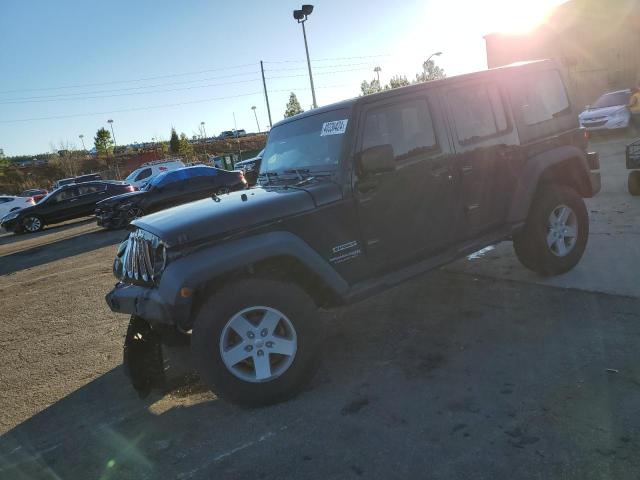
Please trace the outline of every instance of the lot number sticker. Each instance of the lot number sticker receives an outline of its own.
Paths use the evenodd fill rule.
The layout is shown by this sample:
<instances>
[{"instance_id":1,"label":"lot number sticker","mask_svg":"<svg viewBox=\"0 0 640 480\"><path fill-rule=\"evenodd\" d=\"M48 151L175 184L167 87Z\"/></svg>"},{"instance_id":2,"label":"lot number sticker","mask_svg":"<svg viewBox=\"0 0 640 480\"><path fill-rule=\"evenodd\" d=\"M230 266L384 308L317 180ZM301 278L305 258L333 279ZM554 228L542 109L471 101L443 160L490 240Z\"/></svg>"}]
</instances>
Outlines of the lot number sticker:
<instances>
[{"instance_id":1,"label":"lot number sticker","mask_svg":"<svg viewBox=\"0 0 640 480\"><path fill-rule=\"evenodd\" d=\"M321 136L335 135L344 134L347 127L348 119L341 120L328 122L323 123L321 132Z\"/></svg>"}]
</instances>

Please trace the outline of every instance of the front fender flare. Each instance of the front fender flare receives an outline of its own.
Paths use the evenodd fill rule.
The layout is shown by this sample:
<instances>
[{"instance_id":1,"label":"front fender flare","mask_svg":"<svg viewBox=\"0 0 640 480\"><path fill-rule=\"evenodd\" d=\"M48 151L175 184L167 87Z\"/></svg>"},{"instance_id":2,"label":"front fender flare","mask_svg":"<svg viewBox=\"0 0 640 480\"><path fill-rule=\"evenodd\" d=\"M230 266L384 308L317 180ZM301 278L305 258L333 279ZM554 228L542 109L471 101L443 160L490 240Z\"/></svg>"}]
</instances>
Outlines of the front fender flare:
<instances>
[{"instance_id":1,"label":"front fender flare","mask_svg":"<svg viewBox=\"0 0 640 480\"><path fill-rule=\"evenodd\" d=\"M191 311L192 297L185 299L180 294L180 290L185 287L194 291L199 287L224 274L269 258L288 256L294 258L316 275L338 296L342 296L350 286L334 268L305 242L297 236L289 232L280 231L260 234L205 248L169 263L163 274L159 287L159 294L166 301L176 323L182 328L186 327Z\"/></svg>"}]
</instances>

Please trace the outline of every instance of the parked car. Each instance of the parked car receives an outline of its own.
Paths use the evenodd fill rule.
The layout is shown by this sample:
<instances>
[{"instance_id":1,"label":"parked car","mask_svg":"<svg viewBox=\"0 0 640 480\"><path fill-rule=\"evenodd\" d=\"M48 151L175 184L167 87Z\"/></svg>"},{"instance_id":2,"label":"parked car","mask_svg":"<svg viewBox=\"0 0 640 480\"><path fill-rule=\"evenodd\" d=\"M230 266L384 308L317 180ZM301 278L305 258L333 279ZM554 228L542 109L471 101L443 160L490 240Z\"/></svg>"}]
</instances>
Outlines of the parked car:
<instances>
[{"instance_id":1,"label":"parked car","mask_svg":"<svg viewBox=\"0 0 640 480\"><path fill-rule=\"evenodd\" d=\"M249 186L252 186L256 184L264 150L261 150L256 157L241 161L235 164L234 168L238 170L242 170Z\"/></svg>"},{"instance_id":2,"label":"parked car","mask_svg":"<svg viewBox=\"0 0 640 480\"><path fill-rule=\"evenodd\" d=\"M20 195L22 197L32 197L34 201L36 203L43 198L48 194L48 190L44 189L31 189L23 191Z\"/></svg>"},{"instance_id":3,"label":"parked car","mask_svg":"<svg viewBox=\"0 0 640 480\"><path fill-rule=\"evenodd\" d=\"M130 173L126 178L125 181L132 185L137 189L142 189L151 179L164 172L165 172L185 167L185 164L181 160L175 159L171 159L171 160L146 163L139 168Z\"/></svg>"},{"instance_id":4,"label":"parked car","mask_svg":"<svg viewBox=\"0 0 640 480\"><path fill-rule=\"evenodd\" d=\"M128 238L119 246L113 268L119 283L105 298L112 311L133 315L125 341L125 366L135 387L144 392L163 383L162 343L188 343L200 377L222 398L251 407L283 401L302 389L315 372L324 342L319 310L354 302L502 240L512 239L516 255L524 266L542 275L559 275L572 269L581 259L588 240L589 218L583 197L593 197L600 189L599 156L587 151L587 140L565 88L561 66L549 60L525 63L393 89L312 110L281 121L271 129L261 164L259 187L217 198L200 200L135 220Z\"/></svg>"},{"instance_id":5,"label":"parked car","mask_svg":"<svg viewBox=\"0 0 640 480\"><path fill-rule=\"evenodd\" d=\"M95 213L98 225L108 228L121 228L127 225L135 218L173 206L197 200L214 195L219 195L246 188L247 184L242 171L228 171L206 166L193 166L162 173L151 180L143 190L118 195L101 201L97 204Z\"/></svg>"},{"instance_id":6,"label":"parked car","mask_svg":"<svg viewBox=\"0 0 640 480\"><path fill-rule=\"evenodd\" d=\"M220 139L234 138L235 136L235 135L233 131L224 131L217 137Z\"/></svg>"},{"instance_id":7,"label":"parked car","mask_svg":"<svg viewBox=\"0 0 640 480\"><path fill-rule=\"evenodd\" d=\"M587 106L584 111L580 113L579 117L580 125L590 131L602 130L625 129L629 127L630 119L630 113L627 107L632 93L629 89L625 89L606 93L602 95L592 104Z\"/></svg>"},{"instance_id":8,"label":"parked car","mask_svg":"<svg viewBox=\"0 0 640 480\"><path fill-rule=\"evenodd\" d=\"M94 181L77 184L66 185L50 193L36 204L10 213L1 219L0 226L15 233L30 232L36 232L48 225L93 214L97 202L105 198L122 193L135 191L131 185L105 181Z\"/></svg>"},{"instance_id":9,"label":"parked car","mask_svg":"<svg viewBox=\"0 0 640 480\"><path fill-rule=\"evenodd\" d=\"M26 207L34 205L36 203L33 197L22 196L0 195L0 219L11 212L19 210Z\"/></svg>"}]
</instances>

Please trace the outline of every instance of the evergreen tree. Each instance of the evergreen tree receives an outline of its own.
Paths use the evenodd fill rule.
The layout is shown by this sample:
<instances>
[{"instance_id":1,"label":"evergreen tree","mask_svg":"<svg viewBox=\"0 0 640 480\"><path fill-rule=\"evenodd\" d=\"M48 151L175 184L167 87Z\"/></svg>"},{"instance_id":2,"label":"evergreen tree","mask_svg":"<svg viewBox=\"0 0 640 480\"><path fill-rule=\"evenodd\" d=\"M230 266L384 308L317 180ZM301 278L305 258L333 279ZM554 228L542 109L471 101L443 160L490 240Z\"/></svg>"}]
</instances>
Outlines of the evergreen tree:
<instances>
[{"instance_id":1,"label":"evergreen tree","mask_svg":"<svg viewBox=\"0 0 640 480\"><path fill-rule=\"evenodd\" d=\"M177 133L176 132L175 128L172 127L171 131L171 135L170 139L169 146L170 153L174 154L178 154L180 151L180 140Z\"/></svg>"},{"instance_id":2,"label":"evergreen tree","mask_svg":"<svg viewBox=\"0 0 640 480\"><path fill-rule=\"evenodd\" d=\"M302 113L305 111L301 107L296 95L292 92L290 95L289 100L286 106L286 110L284 114L285 118L291 117L300 113Z\"/></svg>"}]
</instances>

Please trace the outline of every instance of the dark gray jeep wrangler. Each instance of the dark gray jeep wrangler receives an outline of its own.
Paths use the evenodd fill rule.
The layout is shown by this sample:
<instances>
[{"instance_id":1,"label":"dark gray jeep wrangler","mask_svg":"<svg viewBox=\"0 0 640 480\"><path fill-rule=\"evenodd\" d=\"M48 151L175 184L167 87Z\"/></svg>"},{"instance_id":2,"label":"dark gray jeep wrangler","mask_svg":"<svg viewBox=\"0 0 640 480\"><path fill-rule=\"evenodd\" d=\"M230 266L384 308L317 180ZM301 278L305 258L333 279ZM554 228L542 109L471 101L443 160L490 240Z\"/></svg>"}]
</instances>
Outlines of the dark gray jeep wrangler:
<instances>
[{"instance_id":1,"label":"dark gray jeep wrangler","mask_svg":"<svg viewBox=\"0 0 640 480\"><path fill-rule=\"evenodd\" d=\"M444 79L367 96L316 109L280 122L271 129L261 165L259 187L201 200L134 220L131 234L119 247L113 269L119 281L106 298L111 310L132 315L125 343L125 365L135 387L143 393L163 383L162 344L190 343L192 358L201 377L218 395L241 405L260 405L280 401L294 395L312 376L319 362L323 331L317 310L356 301L496 242L512 239L518 259L528 268L542 275L557 275L569 271L578 263L586 247L590 223L583 199L600 190L598 155L587 151L587 141L565 87L562 71L552 61L540 61Z\"/></svg>"}]
</instances>

